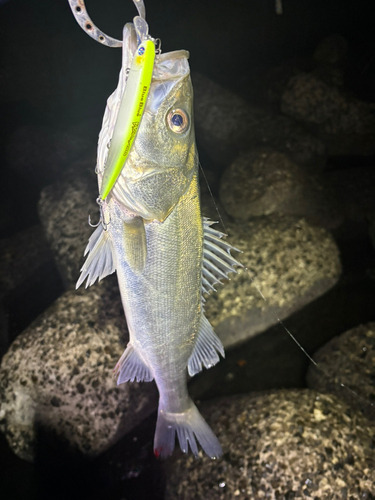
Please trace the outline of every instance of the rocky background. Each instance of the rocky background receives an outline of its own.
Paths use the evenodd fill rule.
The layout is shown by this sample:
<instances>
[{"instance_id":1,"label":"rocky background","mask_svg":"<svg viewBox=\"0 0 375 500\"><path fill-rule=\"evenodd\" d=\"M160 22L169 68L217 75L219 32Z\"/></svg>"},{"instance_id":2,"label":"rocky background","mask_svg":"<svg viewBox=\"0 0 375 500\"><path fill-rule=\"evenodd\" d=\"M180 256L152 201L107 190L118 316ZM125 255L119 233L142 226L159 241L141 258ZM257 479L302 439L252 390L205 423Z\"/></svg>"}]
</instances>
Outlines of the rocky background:
<instances>
[{"instance_id":1,"label":"rocky background","mask_svg":"<svg viewBox=\"0 0 375 500\"><path fill-rule=\"evenodd\" d=\"M151 34L162 39L164 52L185 47L190 51L195 100L196 132L202 167L201 186L203 215L219 221L246 267L206 300L206 313L226 348L226 359L190 380L190 392L223 445L224 456L218 461L176 454L163 463L151 455L158 393L153 383L116 385L111 373L129 338L114 276L86 290L74 291L90 229L86 217L96 218L95 149L105 102L117 83L121 53L96 44L79 29L65 0L54 1L0 0L0 37L2 61L0 76L0 147L2 195L0 199L0 496L6 499L231 499L375 499L375 58L374 5L364 0L354 3L283 0L284 13L277 16L273 0L214 2L168 0L146 3ZM122 25L136 15L132 2L87 0L88 13L104 32L120 38ZM316 368L287 332L319 363Z\"/></svg>"}]
</instances>

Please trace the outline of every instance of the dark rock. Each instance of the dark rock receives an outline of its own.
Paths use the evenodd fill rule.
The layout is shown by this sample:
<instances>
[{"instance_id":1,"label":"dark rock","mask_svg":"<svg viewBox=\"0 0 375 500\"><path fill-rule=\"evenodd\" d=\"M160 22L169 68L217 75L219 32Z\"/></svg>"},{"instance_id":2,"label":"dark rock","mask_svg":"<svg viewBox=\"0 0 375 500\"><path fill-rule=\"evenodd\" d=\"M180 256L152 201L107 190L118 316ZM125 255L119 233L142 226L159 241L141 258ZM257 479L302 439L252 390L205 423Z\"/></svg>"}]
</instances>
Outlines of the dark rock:
<instances>
[{"instance_id":1,"label":"dark rock","mask_svg":"<svg viewBox=\"0 0 375 500\"><path fill-rule=\"evenodd\" d=\"M345 219L357 222L363 221L368 222L375 218L375 198L374 194L375 186L375 168L371 167L366 167L354 166L353 168L334 171L325 173L325 178L333 191L337 200L340 205L340 212L344 215Z\"/></svg>"},{"instance_id":2,"label":"dark rock","mask_svg":"<svg viewBox=\"0 0 375 500\"><path fill-rule=\"evenodd\" d=\"M282 112L295 119L310 125L315 126L317 134L327 147L329 154L334 155L356 154L367 155L375 153L375 110L374 105L359 100L347 94L337 86L327 82L314 72L308 73L301 73L291 78L282 97L281 104Z\"/></svg>"},{"instance_id":3,"label":"dark rock","mask_svg":"<svg viewBox=\"0 0 375 500\"><path fill-rule=\"evenodd\" d=\"M348 43L345 38L338 34L334 34L325 38L319 43L314 52L313 56L314 60L322 64L326 64L333 65L342 66L346 63L348 48Z\"/></svg>"},{"instance_id":4,"label":"dark rock","mask_svg":"<svg viewBox=\"0 0 375 500\"><path fill-rule=\"evenodd\" d=\"M289 215L304 217L313 222L328 228L337 226L341 221L341 217L328 190L323 184L321 179L306 172L288 159L284 154L268 149L263 149L247 153L234 161L230 167L225 170L221 179L220 190L220 198L227 213L239 221L245 221L252 217L272 214Z\"/></svg>"},{"instance_id":5,"label":"dark rock","mask_svg":"<svg viewBox=\"0 0 375 500\"><path fill-rule=\"evenodd\" d=\"M339 86L344 85L344 68L347 59L348 43L341 35L331 35L321 41L314 51L313 58L309 57L295 57L281 62L276 66L264 72L260 79L257 83L258 87L258 94L263 95L269 103L277 105L277 110L280 109L281 98L291 78L297 76L302 73L308 73L312 72L328 83Z\"/></svg>"},{"instance_id":6,"label":"dark rock","mask_svg":"<svg viewBox=\"0 0 375 500\"><path fill-rule=\"evenodd\" d=\"M94 230L88 224L88 216L91 215L93 222L97 221L96 216L99 220L99 213L98 206L95 202L98 190L96 182L96 176L90 163L86 162L75 165L66 173L61 181L45 188L42 192L39 204L39 214L48 240L55 257L57 265L66 288L72 288L78 280L80 269L84 261L83 253L89 238Z\"/></svg>"},{"instance_id":7,"label":"dark rock","mask_svg":"<svg viewBox=\"0 0 375 500\"><path fill-rule=\"evenodd\" d=\"M347 96L336 87L330 86L321 80L313 73L307 73L294 76L290 81L288 88L283 96L282 103L282 111L287 114L297 119L305 122L319 125L323 132L332 134L343 133L364 134L370 132L374 132L375 123L374 108L369 104Z\"/></svg>"},{"instance_id":8,"label":"dark rock","mask_svg":"<svg viewBox=\"0 0 375 500\"><path fill-rule=\"evenodd\" d=\"M245 340L262 331L288 316L330 289L337 281L341 271L338 249L330 234L324 229L309 225L305 220L291 217L268 216L243 223L228 224L226 231L229 235L229 242L244 253L235 255L247 269L238 271L236 275L230 275L231 280L222 287L217 287L218 292L209 296L205 305L207 316L225 346L230 346Z\"/></svg>"},{"instance_id":9,"label":"dark rock","mask_svg":"<svg viewBox=\"0 0 375 500\"><path fill-rule=\"evenodd\" d=\"M41 226L34 226L13 235L0 240L0 299L2 303L0 346L0 357L5 351L11 341L39 314L44 310L58 297L62 290L62 285L55 267L53 255L46 240Z\"/></svg>"},{"instance_id":10,"label":"dark rock","mask_svg":"<svg viewBox=\"0 0 375 500\"><path fill-rule=\"evenodd\" d=\"M195 96L195 120L198 142L213 161L221 166L227 166L242 153L260 147L270 147L289 156L292 160L299 165L310 167L315 171L323 167L325 160L325 152L323 144L318 140L306 132L298 125L286 117L271 114L262 109L250 105L241 98L200 74L193 74L193 81Z\"/></svg>"},{"instance_id":11,"label":"dark rock","mask_svg":"<svg viewBox=\"0 0 375 500\"><path fill-rule=\"evenodd\" d=\"M348 498L359 500L372 493L375 479L375 454L372 444L375 434L375 428L358 412L348 412L346 407L334 397L320 394L309 390L285 390L268 394L247 395L220 399L206 405L202 409L203 414L222 444L224 456L214 461L201 454L199 460L189 456L176 457L168 466L166 499L188 500L202 498L208 500L219 499L302 498L309 497L321 500ZM348 493L343 498L343 489Z\"/></svg>"},{"instance_id":12,"label":"dark rock","mask_svg":"<svg viewBox=\"0 0 375 500\"><path fill-rule=\"evenodd\" d=\"M369 323L365 325L361 325L346 332L330 341L315 354L314 358L323 371L311 366L308 373L307 380L310 387L325 393L332 393L339 397L352 407L361 410L367 418L375 420L375 367L374 363L375 355L375 323ZM341 387L342 382L347 388Z\"/></svg>"},{"instance_id":13,"label":"dark rock","mask_svg":"<svg viewBox=\"0 0 375 500\"><path fill-rule=\"evenodd\" d=\"M281 97L283 94L291 77L297 74L301 71L313 71L315 64L308 58L295 57L281 62L276 66L268 69L261 75L260 79L257 83L258 87L258 97L263 96L268 104L273 105L274 111L279 112Z\"/></svg>"},{"instance_id":14,"label":"dark rock","mask_svg":"<svg viewBox=\"0 0 375 500\"><path fill-rule=\"evenodd\" d=\"M52 253L46 240L41 226L33 226L8 238L4 238L0 240L0 287L1 293L5 293L18 287L26 280L27 280L44 265L53 259Z\"/></svg>"},{"instance_id":15,"label":"dark rock","mask_svg":"<svg viewBox=\"0 0 375 500\"><path fill-rule=\"evenodd\" d=\"M19 457L33 460L37 427L54 432L73 447L88 455L97 455L134 427L156 407L157 393L154 384L129 383L117 387L112 372L128 341L128 334L118 291L114 277L109 277L105 281L86 290L68 291L18 337L2 360L0 375L0 429L4 432L11 447ZM110 347L111 354L104 354L106 347Z\"/></svg>"}]
</instances>

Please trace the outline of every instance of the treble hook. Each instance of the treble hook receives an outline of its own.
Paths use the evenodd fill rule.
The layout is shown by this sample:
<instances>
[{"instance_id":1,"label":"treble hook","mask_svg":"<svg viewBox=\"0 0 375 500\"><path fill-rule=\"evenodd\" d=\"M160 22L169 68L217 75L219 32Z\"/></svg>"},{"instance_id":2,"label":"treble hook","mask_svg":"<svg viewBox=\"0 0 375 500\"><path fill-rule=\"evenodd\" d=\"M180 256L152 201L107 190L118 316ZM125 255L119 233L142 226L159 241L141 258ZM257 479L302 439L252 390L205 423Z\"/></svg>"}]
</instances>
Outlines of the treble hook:
<instances>
[{"instance_id":1,"label":"treble hook","mask_svg":"<svg viewBox=\"0 0 375 500\"><path fill-rule=\"evenodd\" d=\"M97 224L92 224L90 214L88 217L88 222L89 226L93 228L97 228L101 223L104 230L105 231L107 231L108 225L110 224L111 220L110 218L109 223L105 222L103 211L103 204L104 202L99 196L96 200L96 202L99 206L100 216L99 220Z\"/></svg>"},{"instance_id":2,"label":"treble hook","mask_svg":"<svg viewBox=\"0 0 375 500\"><path fill-rule=\"evenodd\" d=\"M88 222L89 226L93 228L97 228L100 224L102 222L101 218L100 218L98 223L96 224L91 223L91 218L90 213L88 217Z\"/></svg>"}]
</instances>

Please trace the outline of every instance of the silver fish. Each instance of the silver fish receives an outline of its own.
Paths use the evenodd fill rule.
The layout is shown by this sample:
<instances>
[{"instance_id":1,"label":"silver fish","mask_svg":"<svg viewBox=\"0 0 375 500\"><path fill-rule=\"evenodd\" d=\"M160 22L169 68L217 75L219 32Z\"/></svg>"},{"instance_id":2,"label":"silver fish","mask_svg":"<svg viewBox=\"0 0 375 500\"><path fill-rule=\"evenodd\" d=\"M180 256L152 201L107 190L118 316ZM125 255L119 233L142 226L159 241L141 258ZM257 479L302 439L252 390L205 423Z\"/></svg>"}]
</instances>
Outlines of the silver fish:
<instances>
[{"instance_id":1,"label":"silver fish","mask_svg":"<svg viewBox=\"0 0 375 500\"><path fill-rule=\"evenodd\" d=\"M191 376L216 364L224 353L223 347L204 314L204 294L215 290L214 286L240 265L230 254L232 247L223 240L224 234L211 227L213 222L201 217L198 178L198 157L195 141L193 115L193 92L188 61L188 52L182 50L157 55L148 98L133 146L112 191L104 201L100 200L101 222L89 240L85 253L88 257L81 271L77 287L87 279L86 287L116 271L130 336L128 346L117 364L118 384L128 381L156 381L160 396L154 445L155 455L163 457L170 455L174 449L176 433L183 452L187 452L189 445L194 455L198 454L197 440L209 457L216 458L222 454L220 443L188 395L187 386L187 373ZM137 16L132 24L125 25L122 39L123 58L118 87L108 100L99 139L96 171L100 190L110 143L126 85L127 73L140 38L146 33L144 17Z\"/></svg>"}]
</instances>

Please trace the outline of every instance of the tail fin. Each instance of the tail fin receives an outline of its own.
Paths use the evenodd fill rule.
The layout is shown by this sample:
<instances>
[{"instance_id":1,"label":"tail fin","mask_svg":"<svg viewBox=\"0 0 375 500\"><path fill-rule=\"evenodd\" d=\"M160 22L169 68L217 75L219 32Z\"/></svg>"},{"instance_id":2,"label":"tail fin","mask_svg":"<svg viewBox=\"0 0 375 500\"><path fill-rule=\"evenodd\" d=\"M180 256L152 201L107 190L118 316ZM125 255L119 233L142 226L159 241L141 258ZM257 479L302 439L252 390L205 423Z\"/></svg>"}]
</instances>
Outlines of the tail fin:
<instances>
[{"instance_id":1,"label":"tail fin","mask_svg":"<svg viewBox=\"0 0 375 500\"><path fill-rule=\"evenodd\" d=\"M188 452L189 445L194 456L198 456L198 448L196 438L207 455L212 458L219 458L222 454L221 446L217 438L200 413L194 404L190 399L190 406L188 410L183 413L170 413L166 411L159 404L158 416L154 441L154 452L157 457L165 458L173 453L175 442L175 434L177 433L181 449L184 453Z\"/></svg>"}]
</instances>

